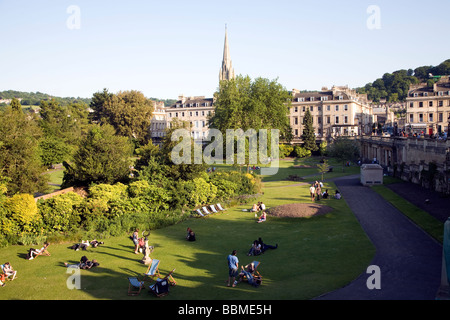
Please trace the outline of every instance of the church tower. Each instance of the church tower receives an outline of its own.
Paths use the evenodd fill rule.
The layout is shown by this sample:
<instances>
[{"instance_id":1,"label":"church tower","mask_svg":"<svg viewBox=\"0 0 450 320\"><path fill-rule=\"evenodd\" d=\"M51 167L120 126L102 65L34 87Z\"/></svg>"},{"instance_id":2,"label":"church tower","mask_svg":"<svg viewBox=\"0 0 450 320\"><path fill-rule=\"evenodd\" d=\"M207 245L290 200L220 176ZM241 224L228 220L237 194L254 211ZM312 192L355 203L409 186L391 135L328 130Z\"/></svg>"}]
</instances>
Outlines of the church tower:
<instances>
[{"instance_id":1,"label":"church tower","mask_svg":"<svg viewBox=\"0 0 450 320\"><path fill-rule=\"evenodd\" d=\"M235 75L234 70L232 66L232 62L230 58L227 33L227 29L225 26L225 34L224 49L222 65L219 76L219 81L234 79Z\"/></svg>"}]
</instances>

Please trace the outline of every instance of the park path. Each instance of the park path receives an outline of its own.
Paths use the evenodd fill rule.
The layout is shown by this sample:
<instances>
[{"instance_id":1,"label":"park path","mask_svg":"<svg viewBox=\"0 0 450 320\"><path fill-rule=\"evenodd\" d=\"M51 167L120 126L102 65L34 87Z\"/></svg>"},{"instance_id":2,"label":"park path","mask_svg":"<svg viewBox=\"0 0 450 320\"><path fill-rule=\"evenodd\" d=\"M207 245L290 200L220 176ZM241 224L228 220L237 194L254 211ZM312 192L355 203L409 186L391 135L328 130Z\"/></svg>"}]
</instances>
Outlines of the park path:
<instances>
[{"instance_id":1,"label":"park path","mask_svg":"<svg viewBox=\"0 0 450 320\"><path fill-rule=\"evenodd\" d=\"M342 195L376 249L375 255L371 264L380 267L380 289L368 289L367 280L372 276L372 272L362 274L347 286L332 292L319 296L314 300L434 300L440 285L442 261L442 245L432 238L407 218L399 211L369 187L360 185L359 175L339 178L334 181Z\"/></svg>"}]
</instances>

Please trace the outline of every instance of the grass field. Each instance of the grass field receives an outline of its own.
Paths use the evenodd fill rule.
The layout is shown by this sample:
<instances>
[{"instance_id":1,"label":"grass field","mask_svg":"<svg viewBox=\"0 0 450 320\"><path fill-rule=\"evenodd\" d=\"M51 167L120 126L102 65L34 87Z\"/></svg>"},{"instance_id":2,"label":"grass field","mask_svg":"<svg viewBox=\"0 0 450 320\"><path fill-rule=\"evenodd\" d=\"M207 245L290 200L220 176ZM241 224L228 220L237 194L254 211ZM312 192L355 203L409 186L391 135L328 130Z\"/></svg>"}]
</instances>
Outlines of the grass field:
<instances>
[{"instance_id":1,"label":"grass field","mask_svg":"<svg viewBox=\"0 0 450 320\"><path fill-rule=\"evenodd\" d=\"M203 218L192 218L177 225L151 232L149 244L155 247L152 257L161 261L160 268L162 276L175 268L174 278L178 283L164 300L303 300L312 298L345 285L365 271L374 254L374 248L345 202L329 199L325 203L335 209L327 215L310 218L281 218L269 217L267 222L257 224L253 213L241 211L250 205L232 207L221 213ZM12 246L0 250L1 263L9 261L18 272L18 278L0 289L0 299L85 300L105 299L122 300L142 300L157 299L145 290L137 297L127 297L128 282L126 277L142 275L148 267L140 263L142 255L134 255L133 245L128 235L100 240L106 243L98 248L91 248L86 251L75 251L68 248L74 243L54 244L49 247L52 256L42 256L30 261L24 259L28 247ZM269 207L288 203L309 201L308 184L279 181L264 182L263 194L257 201L262 200ZM238 250L239 265L245 265L255 259L262 261L259 270L263 277L263 283L258 289L242 282L235 288L226 287L227 271L226 257L234 249ZM70 276L64 262L77 263L83 255L99 261L100 266L90 270L81 270L81 289L68 289L67 282ZM259 237L271 245L279 244L277 250L268 250L265 254L255 257L246 256L252 242ZM315 174L318 170L292 168L293 162L285 161L279 175L294 171L303 175ZM196 232L197 242L186 242L185 235L187 226ZM333 182L325 182L325 187L331 190L335 188Z\"/></svg>"}]
</instances>

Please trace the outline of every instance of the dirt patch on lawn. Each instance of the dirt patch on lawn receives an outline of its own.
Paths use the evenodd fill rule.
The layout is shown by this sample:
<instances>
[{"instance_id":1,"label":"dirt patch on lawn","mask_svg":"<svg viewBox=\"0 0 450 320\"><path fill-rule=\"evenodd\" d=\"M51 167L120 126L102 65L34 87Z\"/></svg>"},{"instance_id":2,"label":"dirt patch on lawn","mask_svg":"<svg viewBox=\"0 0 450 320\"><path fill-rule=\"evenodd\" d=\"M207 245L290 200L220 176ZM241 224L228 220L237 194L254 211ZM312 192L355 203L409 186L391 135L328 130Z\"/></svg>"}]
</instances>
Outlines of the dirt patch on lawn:
<instances>
[{"instance_id":1,"label":"dirt patch on lawn","mask_svg":"<svg viewBox=\"0 0 450 320\"><path fill-rule=\"evenodd\" d=\"M270 208L266 210L268 215L279 217L291 217L293 218L318 216L326 214L332 211L334 209L328 206L315 203L294 203L290 204L281 205L276 207Z\"/></svg>"}]
</instances>

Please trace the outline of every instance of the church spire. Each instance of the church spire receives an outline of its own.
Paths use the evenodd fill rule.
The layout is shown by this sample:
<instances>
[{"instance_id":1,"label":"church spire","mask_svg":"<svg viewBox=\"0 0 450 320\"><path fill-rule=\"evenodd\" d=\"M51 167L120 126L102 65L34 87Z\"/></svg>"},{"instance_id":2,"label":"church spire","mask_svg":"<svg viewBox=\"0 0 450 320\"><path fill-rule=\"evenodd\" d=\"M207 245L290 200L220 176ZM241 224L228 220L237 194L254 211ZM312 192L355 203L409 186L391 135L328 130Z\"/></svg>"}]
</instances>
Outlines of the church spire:
<instances>
[{"instance_id":1,"label":"church spire","mask_svg":"<svg viewBox=\"0 0 450 320\"><path fill-rule=\"evenodd\" d=\"M225 37L224 46L223 57L222 66L220 71L219 78L220 81L225 80L229 80L235 77L234 71L232 67L232 62L230 57L227 32L227 27L225 24Z\"/></svg>"}]
</instances>

